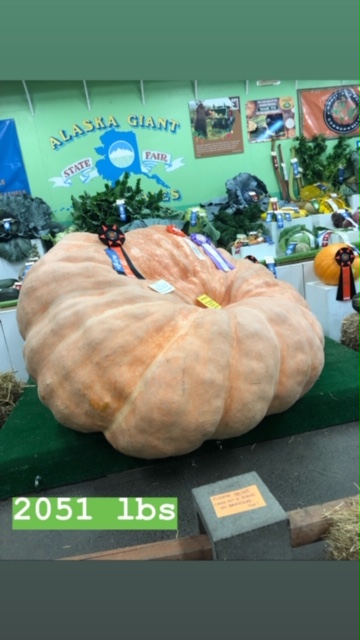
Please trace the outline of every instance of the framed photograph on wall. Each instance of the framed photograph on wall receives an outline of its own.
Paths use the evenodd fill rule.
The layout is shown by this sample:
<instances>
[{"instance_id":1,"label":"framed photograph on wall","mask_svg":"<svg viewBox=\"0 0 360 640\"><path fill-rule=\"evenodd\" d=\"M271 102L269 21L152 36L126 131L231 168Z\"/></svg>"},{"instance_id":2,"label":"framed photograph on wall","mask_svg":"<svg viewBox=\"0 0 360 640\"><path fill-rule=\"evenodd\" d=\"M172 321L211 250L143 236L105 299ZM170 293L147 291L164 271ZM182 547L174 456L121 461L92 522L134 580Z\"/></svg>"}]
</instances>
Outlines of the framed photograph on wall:
<instances>
[{"instance_id":1,"label":"framed photograph on wall","mask_svg":"<svg viewBox=\"0 0 360 640\"><path fill-rule=\"evenodd\" d=\"M189 102L191 129L194 147L195 157L201 158L225 155L230 155L244 152L243 136L241 122L240 101L240 97L226 97L197 101L193 101Z\"/></svg>"},{"instance_id":2,"label":"framed photograph on wall","mask_svg":"<svg viewBox=\"0 0 360 640\"><path fill-rule=\"evenodd\" d=\"M266 142L274 139L279 140L283 140L295 137L296 133L295 114L295 99L291 96L278 98L254 100L247 101L245 106L248 141L251 143Z\"/></svg>"},{"instance_id":3,"label":"framed photograph on wall","mask_svg":"<svg viewBox=\"0 0 360 640\"><path fill-rule=\"evenodd\" d=\"M310 139L316 135L322 134L327 138L338 138L343 136L352 137L359 136L359 86L354 85L350 86L342 86L314 89L304 89L298 90L299 117L300 123L300 131L306 138Z\"/></svg>"}]
</instances>

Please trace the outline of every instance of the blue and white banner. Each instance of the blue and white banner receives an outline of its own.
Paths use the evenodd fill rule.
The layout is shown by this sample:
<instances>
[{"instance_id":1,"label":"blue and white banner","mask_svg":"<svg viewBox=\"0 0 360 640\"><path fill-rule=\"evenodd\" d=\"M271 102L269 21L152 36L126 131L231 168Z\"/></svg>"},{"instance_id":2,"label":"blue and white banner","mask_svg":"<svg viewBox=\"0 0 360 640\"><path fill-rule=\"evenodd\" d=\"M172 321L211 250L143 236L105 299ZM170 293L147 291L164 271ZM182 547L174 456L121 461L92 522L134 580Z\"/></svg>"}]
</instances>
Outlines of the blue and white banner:
<instances>
[{"instance_id":1,"label":"blue and white banner","mask_svg":"<svg viewBox=\"0 0 360 640\"><path fill-rule=\"evenodd\" d=\"M19 193L26 193L30 194L30 188L22 156L20 145L17 134L15 122L12 118L8 120L0 120L0 193L16 194Z\"/></svg>"},{"instance_id":2,"label":"blue and white banner","mask_svg":"<svg viewBox=\"0 0 360 640\"><path fill-rule=\"evenodd\" d=\"M53 187L72 187L73 179L77 174L83 184L87 184L91 180L99 176L97 169L93 167L92 157L88 157L77 161L71 165L67 167L61 172L61 176L50 178L49 181L53 182Z\"/></svg>"},{"instance_id":3,"label":"blue and white banner","mask_svg":"<svg viewBox=\"0 0 360 640\"><path fill-rule=\"evenodd\" d=\"M158 151L146 150L142 152L142 164L146 172L151 170L159 163L165 164L165 171L169 172L177 169L184 166L183 158L178 158L172 161L172 157L170 154Z\"/></svg>"}]
</instances>

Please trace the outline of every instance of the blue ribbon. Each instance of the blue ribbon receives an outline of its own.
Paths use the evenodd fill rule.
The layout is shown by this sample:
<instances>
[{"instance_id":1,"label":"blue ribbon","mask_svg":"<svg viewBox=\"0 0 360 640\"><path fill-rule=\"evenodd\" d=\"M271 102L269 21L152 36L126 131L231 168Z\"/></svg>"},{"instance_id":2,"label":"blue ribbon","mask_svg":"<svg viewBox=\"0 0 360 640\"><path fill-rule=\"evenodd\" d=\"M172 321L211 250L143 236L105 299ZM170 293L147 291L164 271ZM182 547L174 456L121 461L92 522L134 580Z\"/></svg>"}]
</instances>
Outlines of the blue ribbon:
<instances>
[{"instance_id":1,"label":"blue ribbon","mask_svg":"<svg viewBox=\"0 0 360 640\"><path fill-rule=\"evenodd\" d=\"M125 275L125 271L121 262L117 254L114 250L107 248L109 249L105 249L105 253L109 256L112 262L113 267L116 272Z\"/></svg>"}]
</instances>

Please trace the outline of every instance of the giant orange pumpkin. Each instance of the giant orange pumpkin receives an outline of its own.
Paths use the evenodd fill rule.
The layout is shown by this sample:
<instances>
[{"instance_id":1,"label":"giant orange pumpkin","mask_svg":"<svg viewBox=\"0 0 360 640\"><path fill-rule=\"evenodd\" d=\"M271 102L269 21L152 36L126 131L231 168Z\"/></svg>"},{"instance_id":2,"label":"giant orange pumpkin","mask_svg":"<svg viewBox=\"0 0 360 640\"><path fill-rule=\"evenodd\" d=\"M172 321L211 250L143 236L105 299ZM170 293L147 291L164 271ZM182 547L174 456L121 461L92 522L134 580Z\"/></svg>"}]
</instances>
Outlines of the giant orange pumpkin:
<instances>
[{"instance_id":1,"label":"giant orange pumpkin","mask_svg":"<svg viewBox=\"0 0 360 640\"><path fill-rule=\"evenodd\" d=\"M320 281L327 285L338 285L340 277L341 267L335 260L335 255L339 249L350 246L345 243L334 243L322 248L315 257L313 265L314 273ZM359 257L356 253L354 261L352 264L352 270L355 281L359 278Z\"/></svg>"},{"instance_id":2,"label":"giant orange pumpkin","mask_svg":"<svg viewBox=\"0 0 360 640\"><path fill-rule=\"evenodd\" d=\"M127 232L125 248L133 263L146 279L142 280L117 274L96 235L81 232L68 235L35 264L25 277L17 308L18 325L25 341L24 356L29 374L37 382L39 397L62 425L83 432L101 431L114 448L126 454L147 459L179 455L196 450L205 440L229 438L243 434L258 425L265 416L286 410L310 389L320 374L324 361L322 328L305 301L292 286L276 279L265 266L246 260L236 260L223 251L235 269L228 272L218 270L208 257L200 261L184 238L168 233L162 225ZM149 285L163 278L176 289L168 294L156 293ZM195 300L204 293L222 308L200 308Z\"/></svg>"}]
</instances>

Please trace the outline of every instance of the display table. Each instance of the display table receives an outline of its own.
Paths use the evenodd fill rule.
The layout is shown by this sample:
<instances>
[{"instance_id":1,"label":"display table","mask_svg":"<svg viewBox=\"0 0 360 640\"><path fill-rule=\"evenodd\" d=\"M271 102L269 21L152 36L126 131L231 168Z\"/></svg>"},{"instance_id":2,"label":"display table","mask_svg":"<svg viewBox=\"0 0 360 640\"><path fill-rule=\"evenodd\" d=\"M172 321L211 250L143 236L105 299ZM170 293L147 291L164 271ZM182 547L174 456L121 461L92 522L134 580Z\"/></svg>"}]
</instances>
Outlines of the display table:
<instances>
[{"instance_id":1,"label":"display table","mask_svg":"<svg viewBox=\"0 0 360 640\"><path fill-rule=\"evenodd\" d=\"M337 291L337 287L326 285L319 281L314 281L305 283L305 296L312 312L319 321L324 331L324 335L340 343L341 335L341 329L342 323L345 317L354 312L351 300L347 301L340 301L336 300ZM355 282L357 293L359 289L359 281Z\"/></svg>"}]
</instances>

